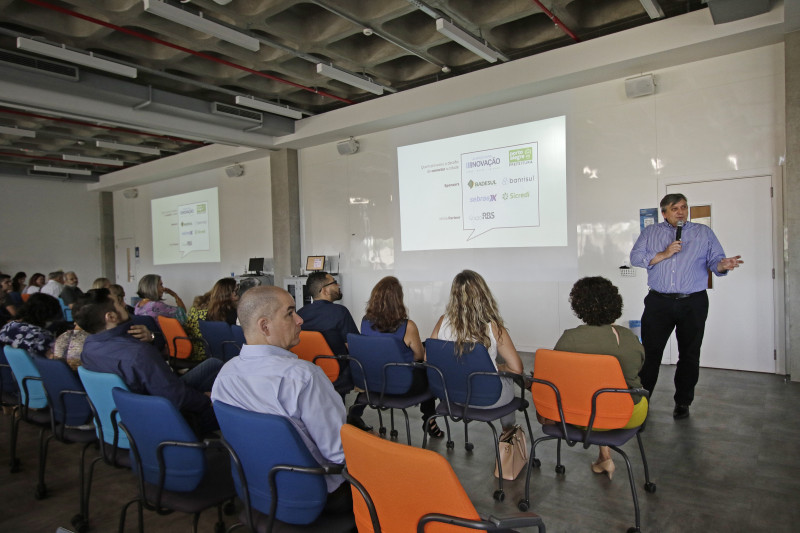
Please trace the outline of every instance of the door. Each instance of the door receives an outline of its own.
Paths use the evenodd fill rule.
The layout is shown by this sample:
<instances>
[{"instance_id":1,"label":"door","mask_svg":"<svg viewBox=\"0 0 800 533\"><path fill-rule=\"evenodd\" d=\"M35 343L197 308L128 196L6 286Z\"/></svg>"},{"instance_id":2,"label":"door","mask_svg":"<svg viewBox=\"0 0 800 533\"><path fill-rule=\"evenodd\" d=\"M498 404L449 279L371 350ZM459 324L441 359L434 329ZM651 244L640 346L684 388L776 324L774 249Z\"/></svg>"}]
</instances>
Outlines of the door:
<instances>
[{"instance_id":1,"label":"door","mask_svg":"<svg viewBox=\"0 0 800 533\"><path fill-rule=\"evenodd\" d=\"M693 218L712 227L728 257L740 255L745 263L724 277L711 276L709 294L709 312L702 348L700 364L705 367L776 373L774 324L775 320L773 281L773 220L770 176L667 185L667 193L682 193L687 197L690 210L695 206L700 207ZM677 363L677 344L673 333L669 345L669 363Z\"/></svg>"}]
</instances>

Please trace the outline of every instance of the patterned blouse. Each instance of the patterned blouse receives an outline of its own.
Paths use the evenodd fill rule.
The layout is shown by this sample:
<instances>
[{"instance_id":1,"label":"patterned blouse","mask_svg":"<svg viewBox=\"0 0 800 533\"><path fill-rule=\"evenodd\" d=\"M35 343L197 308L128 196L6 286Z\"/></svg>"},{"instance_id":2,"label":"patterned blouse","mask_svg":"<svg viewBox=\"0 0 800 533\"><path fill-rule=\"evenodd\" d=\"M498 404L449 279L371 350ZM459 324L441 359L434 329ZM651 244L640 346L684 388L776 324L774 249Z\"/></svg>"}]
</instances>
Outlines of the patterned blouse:
<instances>
[{"instance_id":1,"label":"patterned blouse","mask_svg":"<svg viewBox=\"0 0 800 533\"><path fill-rule=\"evenodd\" d=\"M54 353L54 358L66 359L67 363L75 371L82 363L80 356L83 349L84 342L89 335L86 331L78 329L74 329L65 332L58 337L55 342Z\"/></svg>"},{"instance_id":2,"label":"patterned blouse","mask_svg":"<svg viewBox=\"0 0 800 533\"><path fill-rule=\"evenodd\" d=\"M7 345L26 350L31 356L37 356L46 357L48 353L53 350L55 339L54 335L47 330L41 327L27 323L15 321L11 321L4 325L0 330L0 344Z\"/></svg>"},{"instance_id":3,"label":"patterned blouse","mask_svg":"<svg viewBox=\"0 0 800 533\"><path fill-rule=\"evenodd\" d=\"M157 321L157 316L164 316L177 319L184 326L187 317L185 311L181 308L167 304L162 301L145 300L142 304L136 306L134 310L135 315L141 315L150 316Z\"/></svg>"},{"instance_id":4,"label":"patterned blouse","mask_svg":"<svg viewBox=\"0 0 800 533\"><path fill-rule=\"evenodd\" d=\"M196 307L192 307L188 314L184 328L188 336L192 338L193 348L190 360L201 360L206 358L205 347L201 339L202 335L199 326L199 320L206 320L208 311L207 309L199 309Z\"/></svg>"}]
</instances>

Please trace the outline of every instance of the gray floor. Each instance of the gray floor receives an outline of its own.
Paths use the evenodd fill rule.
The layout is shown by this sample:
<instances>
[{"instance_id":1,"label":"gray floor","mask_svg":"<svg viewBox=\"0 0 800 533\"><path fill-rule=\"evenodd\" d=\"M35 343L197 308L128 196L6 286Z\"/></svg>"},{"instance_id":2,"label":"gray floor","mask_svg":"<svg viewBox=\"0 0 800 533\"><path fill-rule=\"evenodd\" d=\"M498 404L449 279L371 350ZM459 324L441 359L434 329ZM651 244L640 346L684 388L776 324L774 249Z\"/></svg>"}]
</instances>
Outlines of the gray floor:
<instances>
[{"instance_id":1,"label":"gray floor","mask_svg":"<svg viewBox=\"0 0 800 533\"><path fill-rule=\"evenodd\" d=\"M644 441L652 478L658 491L650 495L643 490L644 474L635 441L624 446L632 461L641 507L643 532L699 531L798 531L800 520L800 409L800 385L774 375L703 369L690 419L672 420L671 381L674 367L663 367L660 384L653 401ZM588 469L597 451L563 447L564 476L555 474L555 442L542 443L537 451L543 465L532 473L532 510L543 516L549 532L623 532L634 523L633 505L622 459L615 456L617 471L612 482ZM7 468L10 416L0 418L0 532L54 532L58 526L69 527L69 520L77 510L77 447L52 443L47 470L48 498L37 502L33 497L35 487L37 432L29 426L23 426L20 437L21 472L11 475ZM452 424L456 447L448 451L440 440L429 446L448 458L480 513L503 515L517 512L516 504L524 492L524 472L514 482L506 482L506 498L502 504L491 499L497 481L493 478L494 456L489 427L472 423L469 434L476 448L471 453L464 451L461 424ZM115 531L121 505L136 493L131 473L99 465L91 503L93 532ZM191 519L184 515L159 516L145 513L145 531L154 532L190 531ZM421 445L418 413L413 413L412 442ZM214 512L204 513L200 531L213 531ZM377 414L368 409L364 419L377 426ZM135 518L130 515L127 530L135 531ZM534 437L543 435L534 422ZM405 442L405 431L400 427L400 442Z\"/></svg>"}]
</instances>

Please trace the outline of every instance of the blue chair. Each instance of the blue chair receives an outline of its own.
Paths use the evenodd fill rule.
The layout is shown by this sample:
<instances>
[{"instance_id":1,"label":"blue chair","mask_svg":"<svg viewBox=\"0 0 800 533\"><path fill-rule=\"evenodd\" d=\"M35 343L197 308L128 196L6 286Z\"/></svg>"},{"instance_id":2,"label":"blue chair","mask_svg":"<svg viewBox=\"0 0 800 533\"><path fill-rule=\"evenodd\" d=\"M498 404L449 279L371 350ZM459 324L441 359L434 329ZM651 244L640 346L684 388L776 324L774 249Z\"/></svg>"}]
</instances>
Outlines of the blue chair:
<instances>
[{"instance_id":1,"label":"blue chair","mask_svg":"<svg viewBox=\"0 0 800 533\"><path fill-rule=\"evenodd\" d=\"M237 324L235 324L230 327L232 332L234 341L240 348L246 344L246 340L243 332L243 328Z\"/></svg>"},{"instance_id":2,"label":"blue chair","mask_svg":"<svg viewBox=\"0 0 800 533\"><path fill-rule=\"evenodd\" d=\"M115 468L131 468L129 449L130 445L124 432L119 431L118 424L119 418L112 394L114 388L128 390L127 386L117 374L91 371L82 366L78 368L78 375L88 396L89 404L94 419L94 423L99 445L99 456L90 464L85 493L85 517L88 522L88 513L94 469L99 460Z\"/></svg>"},{"instance_id":3,"label":"blue chair","mask_svg":"<svg viewBox=\"0 0 800 533\"><path fill-rule=\"evenodd\" d=\"M49 442L53 438L65 444L79 443L83 445L80 456L79 482L80 500L80 511L71 520L72 525L81 533L88 531L88 512L84 486L84 467L86 450L98 440L92 423L92 415L87 396L79 379L64 360L40 358L36 357L34 362L41 376L48 402L51 407L51 432L40 451L39 480L37 491L46 494L46 487L44 479L45 467Z\"/></svg>"},{"instance_id":4,"label":"blue chair","mask_svg":"<svg viewBox=\"0 0 800 533\"><path fill-rule=\"evenodd\" d=\"M16 455L16 446L20 420L40 428L39 441L40 450L42 449L45 430L50 427L50 417L48 401L42 384L40 375L30 355L22 349L5 346L4 351L7 360L19 389L19 404L14 407L12 415L12 425L10 437L10 471L14 473L19 471L20 462ZM36 498L44 497L37 490Z\"/></svg>"},{"instance_id":5,"label":"blue chair","mask_svg":"<svg viewBox=\"0 0 800 533\"><path fill-rule=\"evenodd\" d=\"M216 358L226 362L238 354L241 347L234 339L231 327L227 322L221 321L217 321L199 320L198 323L202 338L207 348L206 352L208 356Z\"/></svg>"},{"instance_id":6,"label":"blue chair","mask_svg":"<svg viewBox=\"0 0 800 533\"><path fill-rule=\"evenodd\" d=\"M218 507L218 521L215 526L215 532L223 532L225 527L222 517L222 509L225 502L234 498L236 494L231 475L229 459L222 446L214 446L214 441L199 442L194 433L176 407L164 397L137 394L116 387L111 393L121 418L119 426L125 433L130 443L131 462L139 482L139 496L126 504L121 511L119 531L123 532L127 508L136 502L139 510L139 527L142 531L142 507L162 515L176 511L193 514L193 532L196 533L200 512L214 506Z\"/></svg>"},{"instance_id":7,"label":"blue chair","mask_svg":"<svg viewBox=\"0 0 800 533\"><path fill-rule=\"evenodd\" d=\"M73 322L72 311L69 306L65 303L63 299L59 297L58 300L62 310L63 317L66 322Z\"/></svg>"},{"instance_id":8,"label":"blue chair","mask_svg":"<svg viewBox=\"0 0 800 533\"><path fill-rule=\"evenodd\" d=\"M495 443L496 460L499 475L498 488L493 495L496 500L500 501L504 500L502 467L499 449L498 433L492 421L497 420L515 411L520 411L524 413L529 436L532 443L532 431L527 411L528 401L524 398L525 384L521 375L496 370L487 350L482 344L476 343L471 351L458 355L455 350L455 342L436 339L426 339L426 361L430 391L440 400L435 417L445 416L455 421L463 421L465 426L465 449L470 452L474 446L469 440L468 425L471 421L481 421L487 423L492 431ZM490 409L476 408L494 405L499 400L502 390L501 376L512 379L520 388L520 394L512 399L508 404ZM447 448L454 448L453 442L448 434ZM427 441L427 432L423 439L423 448Z\"/></svg>"},{"instance_id":9,"label":"blue chair","mask_svg":"<svg viewBox=\"0 0 800 533\"><path fill-rule=\"evenodd\" d=\"M409 395L415 371L424 371L424 365L415 363L412 350L400 340L392 337L370 336L348 334L347 339L350 354L349 358L352 377L355 386L364 390L356 398L354 404L367 405L378 411L380 425L379 432L383 437L386 433L381 414L381 410L389 410L391 421L391 437L396 438L398 434L394 424L394 409L402 410L405 420L407 440L411 446L411 438L407 408L417 405L434 397L430 390L425 390L419 393Z\"/></svg>"},{"instance_id":10,"label":"blue chair","mask_svg":"<svg viewBox=\"0 0 800 533\"><path fill-rule=\"evenodd\" d=\"M244 521L253 532L271 532L275 528L280 531L316 531L330 533L350 531L355 527L353 513L328 514L323 512L328 496L325 475L341 473L343 465L322 466L315 460L292 424L285 417L248 411L220 402L215 402L214 407L225 444L232 456L234 481L238 495L245 502Z\"/></svg>"}]
</instances>

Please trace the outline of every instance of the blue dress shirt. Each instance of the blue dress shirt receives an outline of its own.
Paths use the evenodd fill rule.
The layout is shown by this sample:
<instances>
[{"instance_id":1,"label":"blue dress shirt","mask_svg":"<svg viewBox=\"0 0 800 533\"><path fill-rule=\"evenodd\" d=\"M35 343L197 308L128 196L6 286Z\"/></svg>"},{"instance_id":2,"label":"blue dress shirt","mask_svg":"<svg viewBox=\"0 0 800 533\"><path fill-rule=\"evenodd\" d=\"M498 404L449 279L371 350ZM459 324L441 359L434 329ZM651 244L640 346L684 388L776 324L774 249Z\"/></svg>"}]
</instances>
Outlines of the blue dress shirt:
<instances>
[{"instance_id":1,"label":"blue dress shirt","mask_svg":"<svg viewBox=\"0 0 800 533\"><path fill-rule=\"evenodd\" d=\"M728 273L718 273L717 265L725 256L723 248L712 230L706 225L688 222L684 224L681 237L682 248L680 252L654 265L649 264L656 254L663 252L675 239L677 229L666 222L644 228L630 253L631 265L646 268L648 273L648 286L653 290L663 293L681 293L688 294L708 289L707 272L711 271L719 277Z\"/></svg>"},{"instance_id":2,"label":"blue dress shirt","mask_svg":"<svg viewBox=\"0 0 800 533\"><path fill-rule=\"evenodd\" d=\"M299 358L294 354L277 346L245 344L238 356L227 362L217 376L212 390L211 401L218 401L250 411L285 416L296 429L314 458L321 464L333 463L338 464L344 463L344 454L339 433L346 418L346 412L341 398L321 368ZM345 479L339 475L326 476L328 492L333 492Z\"/></svg>"}]
</instances>

